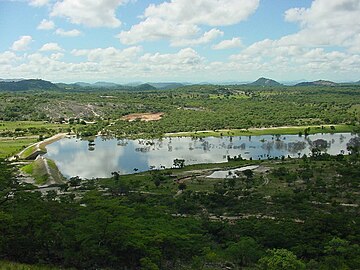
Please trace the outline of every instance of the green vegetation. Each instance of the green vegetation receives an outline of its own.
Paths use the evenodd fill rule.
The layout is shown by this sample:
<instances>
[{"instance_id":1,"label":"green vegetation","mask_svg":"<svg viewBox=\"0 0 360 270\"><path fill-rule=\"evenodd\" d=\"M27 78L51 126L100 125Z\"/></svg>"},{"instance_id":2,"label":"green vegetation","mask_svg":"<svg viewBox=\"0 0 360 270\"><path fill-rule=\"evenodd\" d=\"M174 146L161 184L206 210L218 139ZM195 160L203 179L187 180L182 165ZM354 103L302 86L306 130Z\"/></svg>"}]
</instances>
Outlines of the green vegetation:
<instances>
[{"instance_id":1,"label":"green vegetation","mask_svg":"<svg viewBox=\"0 0 360 270\"><path fill-rule=\"evenodd\" d=\"M35 179L36 184L41 185L45 184L47 181L49 177L49 175L46 169L46 167L43 160L41 159L39 159L23 167L21 170L30 175Z\"/></svg>"},{"instance_id":2,"label":"green vegetation","mask_svg":"<svg viewBox=\"0 0 360 270\"><path fill-rule=\"evenodd\" d=\"M14 169L8 162L0 159L0 252L2 260L38 265L43 264L76 269L166 269L182 270L195 269L305 269L321 270L332 269L356 269L360 264L360 204L359 193L360 173L359 140L356 136L349 145L350 156L332 156L314 151L312 155L296 159L256 161L232 160L226 163L185 166L181 159L175 160L173 169L123 175L113 171L111 178L86 180L74 177L65 183L52 160L39 159L23 168L25 172L32 174L38 184L50 183L55 184L51 190L46 192L32 185L18 182ZM0 150L2 157L12 154L24 145L61 132L72 132L81 136L93 136L99 133L119 137L160 137L167 133L185 132L185 136L221 136L273 134L296 134L303 135L321 132L340 132L359 131L359 102L360 88L356 86L316 87L300 87L212 86L200 85L171 90L135 92L109 90L97 91L83 90L68 92L58 91L0 92L0 145L9 140L17 143ZM163 111L162 120L145 122L137 120L130 122L121 119L125 114ZM234 169L247 165L259 165L257 169L231 173L224 179L207 178L216 169Z\"/></svg>"},{"instance_id":3,"label":"green vegetation","mask_svg":"<svg viewBox=\"0 0 360 270\"><path fill-rule=\"evenodd\" d=\"M219 136L222 132L232 132L236 135L249 134L264 134L265 131L253 129L260 128L288 126L301 128L295 128L266 131L292 133L303 132L308 127L312 127L309 132L336 132L352 130L353 126L359 124L359 103L360 87L356 86L316 87L297 87L275 86L271 87L239 86L194 85L170 90L153 90L142 92L133 92L110 90L80 90L71 92L58 90L54 91L34 91L19 93L12 93L6 92L0 93L0 116L4 121L43 120L51 122L65 122L70 124L63 125L57 124L53 127L45 127L49 129L61 128L66 131L71 130L82 136L91 136L99 133L110 134L120 137L160 137L167 133L191 132L187 135L204 135L198 131L210 131ZM145 113L148 112L164 112L164 116L158 121L129 121L119 120L122 116L132 113ZM23 132L22 128L18 127L18 132ZM328 128L334 125L335 131Z\"/></svg>"},{"instance_id":4,"label":"green vegetation","mask_svg":"<svg viewBox=\"0 0 360 270\"><path fill-rule=\"evenodd\" d=\"M26 147L40 140L42 140L55 134L62 132L67 132L69 127L65 125L58 124L41 121L0 121L0 158L9 157L18 153ZM31 155L36 149L34 147L26 150L23 154L21 158L25 158ZM42 148L43 151L46 150Z\"/></svg>"},{"instance_id":5,"label":"green vegetation","mask_svg":"<svg viewBox=\"0 0 360 270\"><path fill-rule=\"evenodd\" d=\"M52 191L42 194L36 191L29 192L29 186L23 186L16 181L8 164L2 161L0 165L0 252L5 260L31 264L44 263L78 269L184 269L240 269L345 269L355 269L359 265L360 251L359 209L360 201L358 194L360 179L359 167L360 161L359 152L354 150L351 156L332 156L321 154L299 159L286 159L282 161L232 161L222 164L201 164L175 169L147 172L129 175L120 175L116 173L108 179L81 180L75 177L59 187L62 193ZM237 168L256 163L260 168L238 174L237 178L215 179L205 178L215 169Z\"/></svg>"},{"instance_id":6,"label":"green vegetation","mask_svg":"<svg viewBox=\"0 0 360 270\"><path fill-rule=\"evenodd\" d=\"M354 130L354 126L348 125L323 125L319 126L300 126L286 127L264 128L260 128L238 129L233 129L210 131L182 132L174 133L168 133L165 135L172 137L180 136L195 137L207 137L212 136L216 137L223 136L251 136L270 135L279 134L283 135L296 134L314 134L318 133L351 132Z\"/></svg>"},{"instance_id":7,"label":"green vegetation","mask_svg":"<svg viewBox=\"0 0 360 270\"><path fill-rule=\"evenodd\" d=\"M27 146L36 142L36 139L34 138L1 138L0 141L0 158L6 158L18 153L22 150Z\"/></svg>"}]
</instances>

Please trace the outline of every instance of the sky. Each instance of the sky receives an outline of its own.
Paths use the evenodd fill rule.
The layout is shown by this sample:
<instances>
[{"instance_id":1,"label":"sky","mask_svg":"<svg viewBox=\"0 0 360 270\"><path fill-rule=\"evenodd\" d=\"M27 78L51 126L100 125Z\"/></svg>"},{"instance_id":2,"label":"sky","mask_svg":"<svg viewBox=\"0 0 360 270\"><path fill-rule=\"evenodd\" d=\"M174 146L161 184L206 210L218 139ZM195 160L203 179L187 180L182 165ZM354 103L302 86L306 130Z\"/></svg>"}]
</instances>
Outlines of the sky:
<instances>
[{"instance_id":1,"label":"sky","mask_svg":"<svg viewBox=\"0 0 360 270\"><path fill-rule=\"evenodd\" d=\"M0 79L35 78L59 82L86 82L107 81L119 83L140 82L232 82L253 81L260 77L266 77L281 81L314 80L323 79L339 82L360 80L360 0L154 0L0 0Z\"/></svg>"}]
</instances>

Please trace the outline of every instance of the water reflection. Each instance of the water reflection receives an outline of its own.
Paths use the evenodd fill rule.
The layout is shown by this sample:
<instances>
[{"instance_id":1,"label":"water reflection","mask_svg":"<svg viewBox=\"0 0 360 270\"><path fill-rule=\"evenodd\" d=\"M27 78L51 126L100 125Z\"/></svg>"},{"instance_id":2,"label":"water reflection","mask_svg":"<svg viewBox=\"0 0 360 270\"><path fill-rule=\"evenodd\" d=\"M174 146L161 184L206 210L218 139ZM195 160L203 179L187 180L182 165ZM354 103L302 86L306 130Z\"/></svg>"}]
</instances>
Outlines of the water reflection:
<instances>
[{"instance_id":1,"label":"water reflection","mask_svg":"<svg viewBox=\"0 0 360 270\"><path fill-rule=\"evenodd\" d=\"M85 178L108 177L114 170L122 174L132 173L135 168L139 171L172 167L174 158L185 159L185 164L226 162L228 156L232 157L240 155L244 158L263 159L285 156L298 157L304 154L310 154L312 149L316 148L334 155L347 152L346 145L353 136L349 132L340 134L317 134L306 137L300 137L296 135L278 136L267 135L263 136L231 137L214 138L210 137L200 139L188 138L164 138L160 140L147 140L107 139L98 137L89 145L88 141L84 141L74 138L66 138L47 146L47 156L55 161L62 173L67 177L78 176Z\"/></svg>"}]
</instances>

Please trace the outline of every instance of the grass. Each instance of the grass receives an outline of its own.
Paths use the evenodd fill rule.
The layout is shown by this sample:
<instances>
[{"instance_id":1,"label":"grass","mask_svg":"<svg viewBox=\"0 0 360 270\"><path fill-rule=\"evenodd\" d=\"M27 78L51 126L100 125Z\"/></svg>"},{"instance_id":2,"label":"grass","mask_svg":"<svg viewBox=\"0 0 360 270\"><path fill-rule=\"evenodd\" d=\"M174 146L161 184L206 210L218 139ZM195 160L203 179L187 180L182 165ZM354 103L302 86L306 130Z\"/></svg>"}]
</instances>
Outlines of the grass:
<instances>
[{"instance_id":1,"label":"grass","mask_svg":"<svg viewBox=\"0 0 360 270\"><path fill-rule=\"evenodd\" d=\"M43 160L41 159L39 159L21 168L21 170L30 175L35 179L35 183L39 185L45 184L47 181L49 177L48 173L47 173L45 165Z\"/></svg>"},{"instance_id":2,"label":"grass","mask_svg":"<svg viewBox=\"0 0 360 270\"><path fill-rule=\"evenodd\" d=\"M56 164L53 160L49 159L46 159L50 170L51 175L56 183L60 184L64 183L64 177L59 170Z\"/></svg>"},{"instance_id":3,"label":"grass","mask_svg":"<svg viewBox=\"0 0 360 270\"><path fill-rule=\"evenodd\" d=\"M51 129L57 129L61 128L61 129L65 127L65 125L61 124L48 123L44 121L0 121L0 131L8 130L11 131L15 131L15 129L19 129L23 130L31 128L42 129L42 128Z\"/></svg>"},{"instance_id":4,"label":"grass","mask_svg":"<svg viewBox=\"0 0 360 270\"><path fill-rule=\"evenodd\" d=\"M352 132L354 127L350 125L317 125L318 126L299 126L285 127L263 128L235 129L227 129L212 131L205 131L187 132L167 133L166 136L173 137L181 136L188 137L206 137L210 136L214 137L229 136L249 136L272 135L278 134L285 135L295 135L300 133L301 131L303 135L305 129L310 128L308 134L325 133L333 133ZM330 128L333 126L334 129Z\"/></svg>"},{"instance_id":5,"label":"grass","mask_svg":"<svg viewBox=\"0 0 360 270\"><path fill-rule=\"evenodd\" d=\"M21 155L20 158L22 159L26 159L34 153L37 149L36 145L31 145L33 146L30 146L26 149L25 150Z\"/></svg>"},{"instance_id":6,"label":"grass","mask_svg":"<svg viewBox=\"0 0 360 270\"><path fill-rule=\"evenodd\" d=\"M34 138L15 138L17 139L9 138L0 138L0 158L6 158L18 153L27 146L36 142L37 140Z\"/></svg>"},{"instance_id":7,"label":"grass","mask_svg":"<svg viewBox=\"0 0 360 270\"><path fill-rule=\"evenodd\" d=\"M44 136L49 136L54 134L65 130L69 125L49 123L42 121L0 121L0 133L2 133L0 136L0 158L6 158L14 155L18 153L26 147L34 143L38 140L40 134ZM26 157L30 155L34 152L33 148L25 151L22 157Z\"/></svg>"}]
</instances>

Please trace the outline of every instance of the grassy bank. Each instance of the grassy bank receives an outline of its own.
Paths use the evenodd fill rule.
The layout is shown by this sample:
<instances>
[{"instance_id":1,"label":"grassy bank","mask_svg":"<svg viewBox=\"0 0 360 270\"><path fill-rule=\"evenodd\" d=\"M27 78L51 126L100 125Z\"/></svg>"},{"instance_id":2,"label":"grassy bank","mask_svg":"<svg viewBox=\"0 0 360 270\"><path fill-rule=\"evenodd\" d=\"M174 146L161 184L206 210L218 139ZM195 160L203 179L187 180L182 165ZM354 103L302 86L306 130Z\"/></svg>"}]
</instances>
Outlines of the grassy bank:
<instances>
[{"instance_id":1,"label":"grassy bank","mask_svg":"<svg viewBox=\"0 0 360 270\"><path fill-rule=\"evenodd\" d=\"M249 136L272 135L278 134L285 135L295 135L300 133L304 135L307 128L307 134L326 133L333 133L352 132L355 126L347 125L317 125L315 126L288 126L280 127L260 128L238 129L224 129L212 131L206 131L184 132L170 133L166 133L165 136L174 137L182 136L185 137L206 137L211 136L215 137L228 136Z\"/></svg>"}]
</instances>

